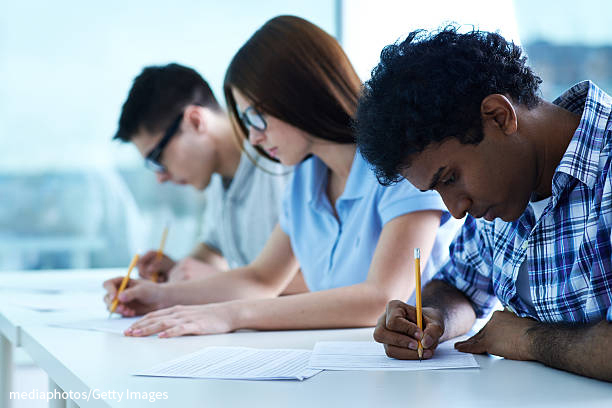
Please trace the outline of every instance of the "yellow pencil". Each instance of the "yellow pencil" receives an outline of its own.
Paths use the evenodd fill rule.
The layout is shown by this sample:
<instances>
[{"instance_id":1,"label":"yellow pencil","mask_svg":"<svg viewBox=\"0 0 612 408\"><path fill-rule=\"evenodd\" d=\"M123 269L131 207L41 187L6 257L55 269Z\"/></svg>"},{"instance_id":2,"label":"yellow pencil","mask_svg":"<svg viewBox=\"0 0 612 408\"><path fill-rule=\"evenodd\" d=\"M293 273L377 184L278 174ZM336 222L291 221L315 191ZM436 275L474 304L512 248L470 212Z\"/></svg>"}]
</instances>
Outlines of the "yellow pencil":
<instances>
[{"instance_id":1,"label":"yellow pencil","mask_svg":"<svg viewBox=\"0 0 612 408\"><path fill-rule=\"evenodd\" d=\"M420 259L420 251L419 247L414 249L415 265L415 275L416 297L416 303L417 325L421 332L423 331L422 312L421 288ZM419 340L417 349L419 360L422 360L423 352L423 348L420 340Z\"/></svg>"},{"instance_id":2,"label":"yellow pencil","mask_svg":"<svg viewBox=\"0 0 612 408\"><path fill-rule=\"evenodd\" d=\"M168 226L166 226L163 231L159 249L158 250L156 256L156 261L158 261L162 259L165 244L167 236L168 230ZM159 272L155 271L152 276L151 279L153 282L157 282L159 278Z\"/></svg>"},{"instance_id":3,"label":"yellow pencil","mask_svg":"<svg viewBox=\"0 0 612 408\"><path fill-rule=\"evenodd\" d=\"M125 290L129 281L131 272L137 262L139 258L139 254L135 254L129 266L128 271L126 275L122 281L120 286L116 294L110 309L109 319L115 311L118 305L119 301L118 297L121 292Z\"/></svg>"}]
</instances>

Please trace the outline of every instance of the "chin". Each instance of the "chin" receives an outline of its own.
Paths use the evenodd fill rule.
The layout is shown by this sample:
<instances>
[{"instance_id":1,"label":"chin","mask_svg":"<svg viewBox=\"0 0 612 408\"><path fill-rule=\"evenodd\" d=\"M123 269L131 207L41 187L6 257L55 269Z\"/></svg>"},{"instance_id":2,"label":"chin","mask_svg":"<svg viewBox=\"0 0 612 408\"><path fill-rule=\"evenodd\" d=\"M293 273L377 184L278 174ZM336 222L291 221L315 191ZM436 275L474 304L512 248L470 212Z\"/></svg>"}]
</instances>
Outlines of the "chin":
<instances>
[{"instance_id":1,"label":"chin","mask_svg":"<svg viewBox=\"0 0 612 408\"><path fill-rule=\"evenodd\" d=\"M524 209L519 212L511 214L508 214L498 217L505 222L513 222L519 219L524 212Z\"/></svg>"}]
</instances>

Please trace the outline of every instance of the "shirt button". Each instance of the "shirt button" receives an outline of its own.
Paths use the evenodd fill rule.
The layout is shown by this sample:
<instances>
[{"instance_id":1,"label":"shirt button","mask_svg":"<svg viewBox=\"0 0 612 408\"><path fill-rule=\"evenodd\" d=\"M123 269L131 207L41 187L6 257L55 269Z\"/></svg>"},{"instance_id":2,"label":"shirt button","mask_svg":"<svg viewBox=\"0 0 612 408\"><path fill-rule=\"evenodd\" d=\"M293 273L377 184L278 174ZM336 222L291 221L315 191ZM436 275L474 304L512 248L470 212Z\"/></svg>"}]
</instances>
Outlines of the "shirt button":
<instances>
[{"instance_id":1,"label":"shirt button","mask_svg":"<svg viewBox=\"0 0 612 408\"><path fill-rule=\"evenodd\" d=\"M525 250L528 248L528 240L525 240L521 246L522 249Z\"/></svg>"}]
</instances>

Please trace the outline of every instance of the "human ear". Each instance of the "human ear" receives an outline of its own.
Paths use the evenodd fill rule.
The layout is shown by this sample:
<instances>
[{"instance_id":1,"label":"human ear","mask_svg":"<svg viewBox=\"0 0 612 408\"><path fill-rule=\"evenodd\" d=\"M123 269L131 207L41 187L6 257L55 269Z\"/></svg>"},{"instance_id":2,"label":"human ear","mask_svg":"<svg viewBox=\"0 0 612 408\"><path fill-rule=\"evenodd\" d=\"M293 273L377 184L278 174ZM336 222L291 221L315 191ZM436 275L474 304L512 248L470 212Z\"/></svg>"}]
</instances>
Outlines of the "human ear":
<instances>
[{"instance_id":1,"label":"human ear","mask_svg":"<svg viewBox=\"0 0 612 408\"><path fill-rule=\"evenodd\" d=\"M518 128L518 124L516 112L512 103L506 96L499 94L491 94L484 98L481 103L481 118L484 126L485 122L487 122L497 127L504 133L508 135L515 133Z\"/></svg>"},{"instance_id":2,"label":"human ear","mask_svg":"<svg viewBox=\"0 0 612 408\"><path fill-rule=\"evenodd\" d=\"M195 105L190 105L185 108L185 118L187 123L192 127L199 133L202 133L206 131L206 123L207 123L203 107Z\"/></svg>"}]
</instances>

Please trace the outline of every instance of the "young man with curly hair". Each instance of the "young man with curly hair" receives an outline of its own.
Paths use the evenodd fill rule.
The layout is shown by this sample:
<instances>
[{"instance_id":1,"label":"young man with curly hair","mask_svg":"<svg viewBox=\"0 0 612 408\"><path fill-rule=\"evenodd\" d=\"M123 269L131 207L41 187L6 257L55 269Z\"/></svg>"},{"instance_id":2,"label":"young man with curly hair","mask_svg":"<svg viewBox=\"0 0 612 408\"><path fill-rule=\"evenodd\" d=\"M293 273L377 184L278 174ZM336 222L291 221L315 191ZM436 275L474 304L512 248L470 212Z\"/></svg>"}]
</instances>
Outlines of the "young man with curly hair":
<instances>
[{"instance_id":1,"label":"young man with curly hair","mask_svg":"<svg viewBox=\"0 0 612 408\"><path fill-rule=\"evenodd\" d=\"M580 82L551 103L538 97L540 80L527 65L520 48L497 34L475 31L461 34L452 25L434 33L412 32L405 41L385 47L371 79L367 82L357 115L358 145L367 161L372 164L381 183L390 184L404 177L422 191L437 190L454 217L468 217L452 245L450 259L423 290L424 331L415 327L415 309L399 301L390 301L375 330L375 339L385 345L388 356L404 359L417 359L417 340L422 340L426 358L432 356L438 343L468 332L477 318L488 314L498 298L506 310L494 313L487 325L476 335L455 345L460 352L489 353L516 360L536 360L553 367L612 382L612 127L611 114L612 98L591 82Z\"/></svg>"}]
</instances>

